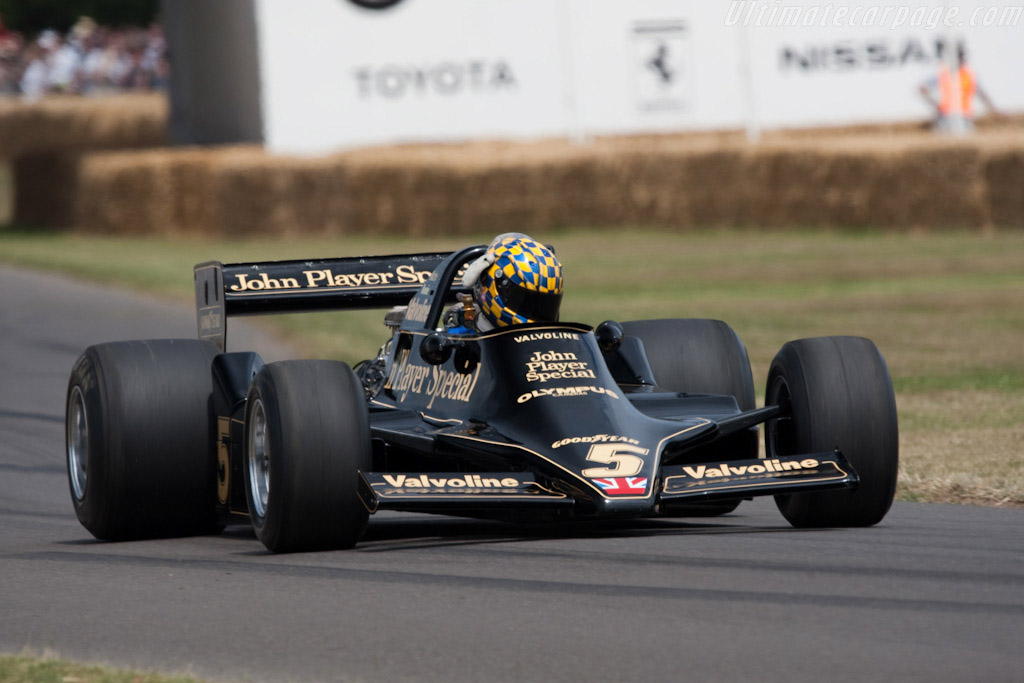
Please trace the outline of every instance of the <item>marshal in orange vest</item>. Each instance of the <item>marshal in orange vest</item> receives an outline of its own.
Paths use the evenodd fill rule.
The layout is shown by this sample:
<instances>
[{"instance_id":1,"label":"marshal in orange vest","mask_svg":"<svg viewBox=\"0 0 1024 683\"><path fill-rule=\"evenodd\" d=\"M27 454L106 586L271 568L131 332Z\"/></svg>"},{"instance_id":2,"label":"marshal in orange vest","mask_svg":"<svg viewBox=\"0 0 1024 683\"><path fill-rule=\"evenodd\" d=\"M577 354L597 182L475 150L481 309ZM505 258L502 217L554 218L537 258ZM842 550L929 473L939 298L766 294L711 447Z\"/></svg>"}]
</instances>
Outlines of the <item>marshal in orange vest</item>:
<instances>
[{"instance_id":1,"label":"marshal in orange vest","mask_svg":"<svg viewBox=\"0 0 1024 683\"><path fill-rule=\"evenodd\" d=\"M920 93L933 109L937 117L937 125L941 125L951 116L958 112L968 122L972 121L976 113L974 103L976 96L981 99L988 111L993 114L998 114L994 104L979 84L975 72L966 62L966 53L961 45L958 50L958 70L954 73L944 61L940 64L937 76L932 78L920 86ZM959 80L960 102L959 112L956 111L956 88Z\"/></svg>"},{"instance_id":2,"label":"marshal in orange vest","mask_svg":"<svg viewBox=\"0 0 1024 683\"><path fill-rule=\"evenodd\" d=\"M972 68L964 64L960 66L958 73L961 99L960 113L965 117L973 118L974 112L973 103L977 88L976 78ZM954 112L955 96L954 80L948 65L941 64L938 80L940 99L938 105L938 110L941 115L948 116Z\"/></svg>"}]
</instances>

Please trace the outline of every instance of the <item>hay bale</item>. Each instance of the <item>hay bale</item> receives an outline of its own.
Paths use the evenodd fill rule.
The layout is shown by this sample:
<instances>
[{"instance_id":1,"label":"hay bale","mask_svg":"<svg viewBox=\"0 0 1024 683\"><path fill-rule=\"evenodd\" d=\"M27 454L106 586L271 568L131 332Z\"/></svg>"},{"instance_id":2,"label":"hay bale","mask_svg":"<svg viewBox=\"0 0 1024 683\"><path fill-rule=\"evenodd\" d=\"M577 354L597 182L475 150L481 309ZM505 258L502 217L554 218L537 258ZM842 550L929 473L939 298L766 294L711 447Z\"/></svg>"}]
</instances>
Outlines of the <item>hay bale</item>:
<instances>
[{"instance_id":1,"label":"hay bale","mask_svg":"<svg viewBox=\"0 0 1024 683\"><path fill-rule=\"evenodd\" d=\"M832 227L876 225L901 228L982 226L987 220L979 150L964 146L933 148L902 147L861 148L821 144L814 147L799 145L788 147L773 145L748 150L741 155L739 164L733 164L725 169L733 178L732 209L717 215L728 223L751 226L782 227L795 225ZM714 205L718 209L729 199L722 196ZM714 211L708 211L703 218L715 219Z\"/></svg>"},{"instance_id":2,"label":"hay bale","mask_svg":"<svg viewBox=\"0 0 1024 683\"><path fill-rule=\"evenodd\" d=\"M1015 148L1005 149L988 154L984 163L984 175L987 187L987 194L992 224L999 226L1006 226L1024 228L1024 145Z\"/></svg>"},{"instance_id":3,"label":"hay bale","mask_svg":"<svg viewBox=\"0 0 1024 683\"><path fill-rule=\"evenodd\" d=\"M30 154L65 153L89 150L151 147L165 145L167 141L168 109L166 97L161 94L145 93L104 97L86 98L75 96L50 96L33 103L18 101L0 101L0 155L7 160Z\"/></svg>"},{"instance_id":4,"label":"hay bale","mask_svg":"<svg viewBox=\"0 0 1024 683\"><path fill-rule=\"evenodd\" d=\"M84 154L79 169L78 187L80 191L73 208L73 217L70 224L96 233L134 235L174 233L173 208L178 188L173 185L178 178L166 164L160 164L161 153L155 152L126 153L120 152Z\"/></svg>"},{"instance_id":5,"label":"hay bale","mask_svg":"<svg viewBox=\"0 0 1024 683\"><path fill-rule=\"evenodd\" d=\"M977 148L966 145L951 145L910 152L901 158L899 186L905 193L906 199L899 224L911 227L964 228L981 228L990 224L981 154Z\"/></svg>"},{"instance_id":6,"label":"hay bale","mask_svg":"<svg viewBox=\"0 0 1024 683\"><path fill-rule=\"evenodd\" d=\"M778 134L755 146L733 133L597 140L586 146L556 140L521 143L498 142L394 147L347 152L316 159L267 156L259 147L168 149L28 156L15 167L18 175L18 219L108 233L149 234L274 235L317 234L432 235L511 230L536 231L564 226L659 226L682 230L717 225L780 227L882 226L900 229L966 227L1024 223L1024 200L1020 192L1024 170L1024 145L1014 128L958 140L895 128L876 135Z\"/></svg>"},{"instance_id":7,"label":"hay bale","mask_svg":"<svg viewBox=\"0 0 1024 683\"><path fill-rule=\"evenodd\" d=\"M245 236L302 233L310 212L307 208L319 206L312 198L328 195L329 187L322 173L271 158L255 147L209 149L191 148L84 154L79 183L83 190L75 207L74 224L90 231L129 234L192 234Z\"/></svg>"}]
</instances>

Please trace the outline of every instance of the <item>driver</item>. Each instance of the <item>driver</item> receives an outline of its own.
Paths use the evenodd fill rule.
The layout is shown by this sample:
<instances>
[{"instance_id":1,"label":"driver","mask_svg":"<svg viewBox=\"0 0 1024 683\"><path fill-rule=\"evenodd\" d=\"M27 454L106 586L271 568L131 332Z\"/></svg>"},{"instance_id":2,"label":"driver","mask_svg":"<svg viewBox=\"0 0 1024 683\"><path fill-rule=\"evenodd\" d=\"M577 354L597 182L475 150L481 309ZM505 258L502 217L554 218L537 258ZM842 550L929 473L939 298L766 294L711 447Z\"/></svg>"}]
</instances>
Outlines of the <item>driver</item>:
<instances>
[{"instance_id":1,"label":"driver","mask_svg":"<svg viewBox=\"0 0 1024 683\"><path fill-rule=\"evenodd\" d=\"M532 322L554 322L558 321L562 290L562 276L561 265L551 249L521 233L505 233L494 238L483 255L467 265L462 281L464 286L472 290L472 296L464 295L463 305L451 309L446 316L445 326L452 334L465 334L475 332L486 332L499 327Z\"/></svg>"}]
</instances>

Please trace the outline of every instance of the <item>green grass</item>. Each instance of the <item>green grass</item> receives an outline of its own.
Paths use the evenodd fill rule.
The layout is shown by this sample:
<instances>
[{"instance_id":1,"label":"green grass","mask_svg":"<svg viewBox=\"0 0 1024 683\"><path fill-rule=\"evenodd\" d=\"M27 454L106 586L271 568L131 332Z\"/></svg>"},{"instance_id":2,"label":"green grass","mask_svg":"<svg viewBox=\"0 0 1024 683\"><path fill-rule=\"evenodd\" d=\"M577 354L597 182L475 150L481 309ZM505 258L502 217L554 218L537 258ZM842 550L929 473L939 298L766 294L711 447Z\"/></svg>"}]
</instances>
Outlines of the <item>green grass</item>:
<instances>
[{"instance_id":1,"label":"green grass","mask_svg":"<svg viewBox=\"0 0 1024 683\"><path fill-rule=\"evenodd\" d=\"M605 319L624 320L657 317L711 317L728 321L748 346L756 383L761 388L776 350L789 339L849 333L874 339L886 358L894 381L901 418L901 476L899 494L901 498L1024 505L1024 474L1018 465L1024 433L1024 241L1023 231L944 232L927 235L873 231L708 231L671 233L640 229L605 231L574 229L533 235L555 246L564 266L566 288L562 318L595 325ZM192 265L212 259L228 262L448 250L490 239L491 235L433 238L312 237L246 241L96 237L0 230L0 261L32 266L125 286L188 303L192 300ZM273 316L264 320L309 355L353 361L372 355L385 337L381 311Z\"/></svg>"},{"instance_id":2,"label":"green grass","mask_svg":"<svg viewBox=\"0 0 1024 683\"><path fill-rule=\"evenodd\" d=\"M74 663L61 659L47 657L0 655L0 683L199 683L199 679L188 676L165 676L154 673L145 673L112 669L112 668Z\"/></svg>"}]
</instances>

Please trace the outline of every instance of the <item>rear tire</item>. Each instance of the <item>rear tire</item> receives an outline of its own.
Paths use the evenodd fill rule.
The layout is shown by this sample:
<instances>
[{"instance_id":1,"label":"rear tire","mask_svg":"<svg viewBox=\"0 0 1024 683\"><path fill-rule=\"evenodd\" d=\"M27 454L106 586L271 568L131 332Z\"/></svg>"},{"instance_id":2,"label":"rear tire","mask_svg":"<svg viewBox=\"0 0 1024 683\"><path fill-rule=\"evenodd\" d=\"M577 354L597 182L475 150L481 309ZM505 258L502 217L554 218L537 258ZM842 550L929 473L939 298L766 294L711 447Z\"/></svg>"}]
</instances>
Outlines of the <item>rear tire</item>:
<instances>
[{"instance_id":1,"label":"rear tire","mask_svg":"<svg viewBox=\"0 0 1024 683\"><path fill-rule=\"evenodd\" d=\"M771 420L766 425L765 440L767 457L841 450L861 477L857 490L844 490L777 496L776 502L784 517L796 527L869 526L880 522L892 505L898 473L898 426L895 399L890 376L883 357L871 341L865 338L840 336L805 339L786 343L771 363L766 392L766 405L782 405L784 417Z\"/></svg>"},{"instance_id":2,"label":"rear tire","mask_svg":"<svg viewBox=\"0 0 1024 683\"><path fill-rule=\"evenodd\" d=\"M740 338L728 324L722 321L706 319L657 319L621 323L624 333L641 339L655 380L660 388L676 392L733 395L741 411L749 411L755 408L754 384L747 352ZM708 456L729 460L756 459L759 453L757 429L753 429L721 439L718 452ZM741 501L737 500L693 505L665 505L665 513L674 516L716 516L733 512Z\"/></svg>"},{"instance_id":3,"label":"rear tire","mask_svg":"<svg viewBox=\"0 0 1024 683\"><path fill-rule=\"evenodd\" d=\"M264 365L254 380L248 395L245 422L244 464L245 488L252 523L258 539L273 553L350 548L362 537L369 513L357 496L358 472L370 470L371 458L368 413L362 386L351 368L340 362L299 360Z\"/></svg>"},{"instance_id":4,"label":"rear tire","mask_svg":"<svg viewBox=\"0 0 1024 683\"><path fill-rule=\"evenodd\" d=\"M214 428L211 407L213 384L211 365L218 352L213 344L197 340L157 340L108 343L89 347L74 363L68 387L66 407L66 446L70 493L78 519L89 532L101 540L120 540L217 532Z\"/></svg>"}]
</instances>

